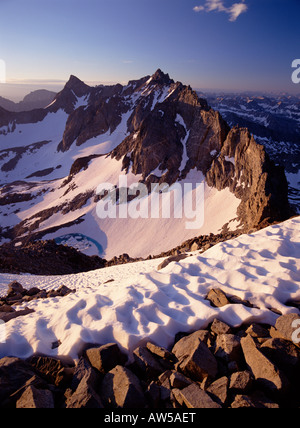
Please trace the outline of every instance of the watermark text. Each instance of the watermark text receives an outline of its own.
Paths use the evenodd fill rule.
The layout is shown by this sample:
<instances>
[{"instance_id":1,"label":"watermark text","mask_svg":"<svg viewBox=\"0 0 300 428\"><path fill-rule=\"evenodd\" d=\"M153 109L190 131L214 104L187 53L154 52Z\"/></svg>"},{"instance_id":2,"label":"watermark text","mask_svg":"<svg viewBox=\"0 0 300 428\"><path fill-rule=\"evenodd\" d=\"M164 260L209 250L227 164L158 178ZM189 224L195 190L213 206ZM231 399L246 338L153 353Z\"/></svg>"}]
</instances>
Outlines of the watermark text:
<instances>
[{"instance_id":1,"label":"watermark text","mask_svg":"<svg viewBox=\"0 0 300 428\"><path fill-rule=\"evenodd\" d=\"M204 223L204 182L200 183L181 183L177 182L171 185L164 183L153 183L149 186L141 182L128 185L127 176L120 176L118 186L106 182L99 185L96 192L99 198L96 211L99 219L125 219L129 218L134 219L157 219L161 218L166 219L185 219L185 226L187 230L200 229Z\"/></svg>"},{"instance_id":2,"label":"watermark text","mask_svg":"<svg viewBox=\"0 0 300 428\"><path fill-rule=\"evenodd\" d=\"M300 59L295 59L292 63L292 68L294 68L295 69L292 74L292 82L295 84L299 84L300 82Z\"/></svg>"}]
</instances>

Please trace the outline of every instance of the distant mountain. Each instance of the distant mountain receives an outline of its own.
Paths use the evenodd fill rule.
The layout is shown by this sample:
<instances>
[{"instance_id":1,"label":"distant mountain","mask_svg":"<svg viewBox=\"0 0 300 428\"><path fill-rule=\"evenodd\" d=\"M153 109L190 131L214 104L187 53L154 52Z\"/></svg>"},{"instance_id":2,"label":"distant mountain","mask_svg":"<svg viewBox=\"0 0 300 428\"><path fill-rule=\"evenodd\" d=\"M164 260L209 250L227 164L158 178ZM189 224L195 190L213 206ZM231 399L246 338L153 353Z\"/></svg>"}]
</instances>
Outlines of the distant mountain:
<instances>
[{"instance_id":1,"label":"distant mountain","mask_svg":"<svg viewBox=\"0 0 300 428\"><path fill-rule=\"evenodd\" d=\"M36 109L43 108L47 107L53 100L57 93L46 90L36 90L25 96L23 100L18 103L14 102L0 96L0 107L12 112L17 112L28 111Z\"/></svg>"},{"instance_id":2,"label":"distant mountain","mask_svg":"<svg viewBox=\"0 0 300 428\"><path fill-rule=\"evenodd\" d=\"M248 128L257 142L264 145L271 158L278 164L284 166L289 184L289 200L300 214L300 97L295 96L281 95L255 96L252 94L219 94L199 93L199 96L204 96L212 107L220 112L229 125L233 126L237 125Z\"/></svg>"},{"instance_id":3,"label":"distant mountain","mask_svg":"<svg viewBox=\"0 0 300 428\"><path fill-rule=\"evenodd\" d=\"M132 257L143 257L169 250L187 240L200 235L238 229L247 231L258 226L261 222L283 220L291 215L287 197L288 189L283 168L275 166L262 146L258 144L246 128L230 127L220 114L216 111L190 87L171 79L169 75L157 70L153 75L130 81L127 85L116 85L91 87L72 75L64 88L47 107L27 112L9 112L0 108L0 235L3 242L11 241L18 246L29 240L40 239L54 239L78 248L89 255L96 254L109 258L127 253ZM191 207L185 206L183 216L162 215L166 207L161 206L157 216L146 216L153 200L153 185L164 183L180 186L190 185ZM97 194L96 189L101 183L111 183L117 201L113 206L121 210L126 201L128 211L135 214L128 216L120 215L116 218L99 218L99 204L105 196ZM199 200L196 185L205 181L201 204L193 214L204 217L204 223L191 228L186 227L186 219L191 221L192 207ZM147 186L148 195L134 194L122 199L123 191L140 184ZM178 198L174 203L178 209Z\"/></svg>"}]
</instances>

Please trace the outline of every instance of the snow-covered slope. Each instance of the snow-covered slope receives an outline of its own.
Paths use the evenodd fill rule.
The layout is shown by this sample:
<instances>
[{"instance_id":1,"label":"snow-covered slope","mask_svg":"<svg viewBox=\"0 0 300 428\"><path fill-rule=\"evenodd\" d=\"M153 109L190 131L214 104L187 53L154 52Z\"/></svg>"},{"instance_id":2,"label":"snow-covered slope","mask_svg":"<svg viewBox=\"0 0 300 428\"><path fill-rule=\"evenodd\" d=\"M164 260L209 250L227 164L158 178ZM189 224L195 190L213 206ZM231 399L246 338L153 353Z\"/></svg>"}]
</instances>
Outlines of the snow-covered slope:
<instances>
[{"instance_id":1,"label":"snow-covered slope","mask_svg":"<svg viewBox=\"0 0 300 428\"><path fill-rule=\"evenodd\" d=\"M8 283L13 280L19 281L27 289L36 286L44 290L57 289L63 284L71 288L76 288L76 292L65 297L31 301L27 306L36 311L32 314L12 320L6 324L6 342L0 345L0 357L8 355L27 357L36 352L52 355L69 355L76 359L84 344L117 342L125 351L131 351L139 344L149 339L161 346L168 347L172 345L175 334L181 331L187 332L206 327L216 317L233 326L254 321L274 324L278 316L270 309L275 309L283 314L298 311L286 304L291 300L300 301L300 216L278 225L270 227L250 235L243 235L238 238L217 245L203 254L195 253L178 263L173 262L158 272L159 259L107 268L100 270L76 275L53 277L45 277L25 275L0 274L1 294L5 296ZM226 294L248 300L254 307L250 308L240 304L230 304L221 308L213 308L205 298L211 288L221 288ZM57 349L51 349L53 343L58 341L62 344Z\"/></svg>"}]
</instances>

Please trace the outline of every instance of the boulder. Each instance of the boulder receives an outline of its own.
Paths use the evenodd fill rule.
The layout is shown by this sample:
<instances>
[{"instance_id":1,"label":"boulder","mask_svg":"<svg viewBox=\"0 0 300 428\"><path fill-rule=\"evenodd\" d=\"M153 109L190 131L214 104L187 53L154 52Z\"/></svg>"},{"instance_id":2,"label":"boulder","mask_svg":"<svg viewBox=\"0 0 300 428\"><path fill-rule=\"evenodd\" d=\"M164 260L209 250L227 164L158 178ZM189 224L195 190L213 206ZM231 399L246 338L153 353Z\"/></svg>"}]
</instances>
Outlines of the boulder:
<instances>
[{"instance_id":1,"label":"boulder","mask_svg":"<svg viewBox=\"0 0 300 428\"><path fill-rule=\"evenodd\" d=\"M128 369L122 366L116 366L115 368L105 375L101 387L101 397L105 406L106 407L130 409L137 408L144 408L146 405L146 401L139 379Z\"/></svg>"},{"instance_id":2,"label":"boulder","mask_svg":"<svg viewBox=\"0 0 300 428\"><path fill-rule=\"evenodd\" d=\"M164 261L160 263L157 269L157 270L161 270L166 267L171 263L174 262L178 262L187 258L187 254L179 254L181 255L172 256L164 260Z\"/></svg>"},{"instance_id":3,"label":"boulder","mask_svg":"<svg viewBox=\"0 0 300 428\"><path fill-rule=\"evenodd\" d=\"M211 327L211 332L217 334L217 335L224 334L230 334L231 332L231 327L225 323L217 319L215 319L212 324Z\"/></svg>"},{"instance_id":4,"label":"boulder","mask_svg":"<svg viewBox=\"0 0 300 428\"><path fill-rule=\"evenodd\" d=\"M138 347L133 353L134 359L139 368L147 377L151 378L155 378L165 371L166 368L164 364L161 363L161 359L150 352L148 348L144 347Z\"/></svg>"},{"instance_id":5,"label":"boulder","mask_svg":"<svg viewBox=\"0 0 300 428\"><path fill-rule=\"evenodd\" d=\"M231 334L222 334L217 336L215 352L215 356L222 359L228 363L234 361L238 363L240 360L242 355L241 348L241 343L240 345L241 337Z\"/></svg>"},{"instance_id":6,"label":"boulder","mask_svg":"<svg viewBox=\"0 0 300 428\"><path fill-rule=\"evenodd\" d=\"M88 349L86 352L86 356L90 363L93 368L97 369L100 373L104 374L108 372L113 368L118 365L122 365L126 363L127 358L121 351L118 345L114 343L110 343L100 347Z\"/></svg>"},{"instance_id":7,"label":"boulder","mask_svg":"<svg viewBox=\"0 0 300 428\"><path fill-rule=\"evenodd\" d=\"M0 360L0 408L7 403L15 403L18 398L20 398L16 394L17 391L22 391L25 385L29 386L34 383L36 385L47 387L46 383L41 377L40 373L36 371L34 367L33 367L27 362L18 358L12 357L6 357Z\"/></svg>"},{"instance_id":8,"label":"boulder","mask_svg":"<svg viewBox=\"0 0 300 428\"><path fill-rule=\"evenodd\" d=\"M169 401L171 397L171 392L172 390L169 377L168 377L164 379L160 386L160 396L162 401Z\"/></svg>"},{"instance_id":9,"label":"boulder","mask_svg":"<svg viewBox=\"0 0 300 428\"><path fill-rule=\"evenodd\" d=\"M211 305L215 307L222 307L227 305L230 304L230 303L225 293L220 289L213 289L211 290L210 290L206 298L206 299L210 301Z\"/></svg>"},{"instance_id":10,"label":"boulder","mask_svg":"<svg viewBox=\"0 0 300 428\"><path fill-rule=\"evenodd\" d=\"M37 294L41 291L40 289L36 287L34 287L30 288L27 292L27 295L31 297L35 296Z\"/></svg>"},{"instance_id":11,"label":"boulder","mask_svg":"<svg viewBox=\"0 0 300 428\"><path fill-rule=\"evenodd\" d=\"M12 313L17 311L11 306L6 304L2 304L4 305L0 306L0 313Z\"/></svg>"},{"instance_id":12,"label":"boulder","mask_svg":"<svg viewBox=\"0 0 300 428\"><path fill-rule=\"evenodd\" d=\"M101 378L97 372L89 363L84 357L80 357L80 358L74 370L71 385L72 390L75 391L83 378L85 377L88 384L92 386L95 390L96 389Z\"/></svg>"},{"instance_id":13,"label":"boulder","mask_svg":"<svg viewBox=\"0 0 300 428\"><path fill-rule=\"evenodd\" d=\"M182 358L184 356L189 352L189 348L193 349L196 346L201 342L208 343L209 336L209 332L206 330L199 330L191 334L182 337L177 341L172 350L172 352L178 360Z\"/></svg>"},{"instance_id":14,"label":"boulder","mask_svg":"<svg viewBox=\"0 0 300 428\"><path fill-rule=\"evenodd\" d=\"M284 339L278 338L272 338L263 343L260 349L262 353L290 378L292 379L300 375L300 352L298 347L291 342Z\"/></svg>"},{"instance_id":15,"label":"boulder","mask_svg":"<svg viewBox=\"0 0 300 428\"><path fill-rule=\"evenodd\" d=\"M259 324L251 324L247 330L246 329L246 333L255 338L266 338L270 337L270 334L268 330L261 325Z\"/></svg>"},{"instance_id":16,"label":"boulder","mask_svg":"<svg viewBox=\"0 0 300 428\"><path fill-rule=\"evenodd\" d=\"M188 386L193 383L191 379L188 378L179 372L173 371L170 377L170 384L172 388L181 389L182 389Z\"/></svg>"},{"instance_id":17,"label":"boulder","mask_svg":"<svg viewBox=\"0 0 300 428\"><path fill-rule=\"evenodd\" d=\"M274 393L284 393L288 391L289 387L289 383L287 379L283 373L265 356L257 346L254 340L251 336L247 335L247 337L241 339L241 344L246 362L254 376L255 379L261 386Z\"/></svg>"},{"instance_id":18,"label":"boulder","mask_svg":"<svg viewBox=\"0 0 300 428\"><path fill-rule=\"evenodd\" d=\"M152 354L156 355L161 358L172 361L173 359L174 361L174 355L166 349L162 347L156 345L150 342L149 341L146 345L146 347Z\"/></svg>"},{"instance_id":19,"label":"boulder","mask_svg":"<svg viewBox=\"0 0 300 428\"><path fill-rule=\"evenodd\" d=\"M197 251L201 249L201 246L196 242L194 242L191 246L190 251L193 252Z\"/></svg>"},{"instance_id":20,"label":"boulder","mask_svg":"<svg viewBox=\"0 0 300 428\"><path fill-rule=\"evenodd\" d=\"M178 359L177 369L187 376L195 380L201 381L206 378L214 379L217 374L218 368L217 362L213 354L212 354L204 340L208 338L209 332L198 331L191 335L183 338L175 345L172 351Z\"/></svg>"},{"instance_id":21,"label":"boulder","mask_svg":"<svg viewBox=\"0 0 300 428\"><path fill-rule=\"evenodd\" d=\"M72 290L67 287L68 286L63 285L57 289L57 294L58 292L60 296L63 297L67 295L75 292L77 290Z\"/></svg>"},{"instance_id":22,"label":"boulder","mask_svg":"<svg viewBox=\"0 0 300 428\"><path fill-rule=\"evenodd\" d=\"M207 389L206 392L210 395L213 400L221 405L225 405L227 401L228 397L228 391L229 379L225 376L221 378L212 383Z\"/></svg>"},{"instance_id":23,"label":"boulder","mask_svg":"<svg viewBox=\"0 0 300 428\"><path fill-rule=\"evenodd\" d=\"M205 391L201 390L197 384L194 383L180 391L180 394L185 405L189 408L199 409L210 408L221 408L221 406L212 399Z\"/></svg>"},{"instance_id":24,"label":"boulder","mask_svg":"<svg viewBox=\"0 0 300 428\"><path fill-rule=\"evenodd\" d=\"M36 312L32 309L30 309L26 307L25 309L19 311L7 312L1 312L1 307L0 310L0 320L4 321L6 323L13 319L30 314Z\"/></svg>"},{"instance_id":25,"label":"boulder","mask_svg":"<svg viewBox=\"0 0 300 428\"><path fill-rule=\"evenodd\" d=\"M232 374L230 380L229 389L238 392L247 392L251 387L253 383L253 379L252 375L249 371L245 370L245 371L236 372Z\"/></svg>"},{"instance_id":26,"label":"boulder","mask_svg":"<svg viewBox=\"0 0 300 428\"><path fill-rule=\"evenodd\" d=\"M58 385L59 381L59 374L64 368L64 366L62 362L58 359L50 357L38 356L34 356L27 360L33 368L34 367L40 372L44 375L48 382L54 384Z\"/></svg>"},{"instance_id":27,"label":"boulder","mask_svg":"<svg viewBox=\"0 0 300 428\"><path fill-rule=\"evenodd\" d=\"M54 409L54 401L52 392L48 390L41 390L37 389L33 386L28 386L22 395L18 400L16 404L16 408L23 409L29 408L42 409Z\"/></svg>"},{"instance_id":28,"label":"boulder","mask_svg":"<svg viewBox=\"0 0 300 428\"><path fill-rule=\"evenodd\" d=\"M160 407L161 393L161 388L156 382L152 381L148 387L146 393L145 391L145 396L147 399L152 409L153 408L158 408Z\"/></svg>"},{"instance_id":29,"label":"boulder","mask_svg":"<svg viewBox=\"0 0 300 428\"><path fill-rule=\"evenodd\" d=\"M75 392L67 399L66 404L66 408L85 409L94 408L98 409L103 408L102 402L99 396L90 383L89 376L84 376L81 380Z\"/></svg>"},{"instance_id":30,"label":"boulder","mask_svg":"<svg viewBox=\"0 0 300 428\"><path fill-rule=\"evenodd\" d=\"M21 294L25 292L26 291L20 283L16 281L12 281L8 286L7 296L8 295L9 296L17 294Z\"/></svg>"},{"instance_id":31,"label":"boulder","mask_svg":"<svg viewBox=\"0 0 300 428\"><path fill-rule=\"evenodd\" d=\"M231 408L269 408L278 409L279 407L280 406L262 393L260 392L255 392L255 393L249 396L244 394L236 395L235 400L231 403Z\"/></svg>"}]
</instances>

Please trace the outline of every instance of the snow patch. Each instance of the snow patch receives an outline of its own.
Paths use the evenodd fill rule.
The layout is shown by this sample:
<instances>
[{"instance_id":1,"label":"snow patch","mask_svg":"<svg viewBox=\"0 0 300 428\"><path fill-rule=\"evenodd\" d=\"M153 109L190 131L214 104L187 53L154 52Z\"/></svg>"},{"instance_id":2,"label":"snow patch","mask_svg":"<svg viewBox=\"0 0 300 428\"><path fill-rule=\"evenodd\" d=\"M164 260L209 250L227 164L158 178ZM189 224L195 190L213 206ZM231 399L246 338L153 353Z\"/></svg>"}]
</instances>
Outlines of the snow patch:
<instances>
[{"instance_id":1,"label":"snow patch","mask_svg":"<svg viewBox=\"0 0 300 428\"><path fill-rule=\"evenodd\" d=\"M187 142L189 138L190 134L190 131L188 131L185 123L184 120L181 115L177 114L175 121L177 123L184 127L186 134L186 135L181 141L181 142L183 146L183 152L181 166L180 164L179 171L181 172L183 171L189 159L187 152Z\"/></svg>"}]
</instances>

